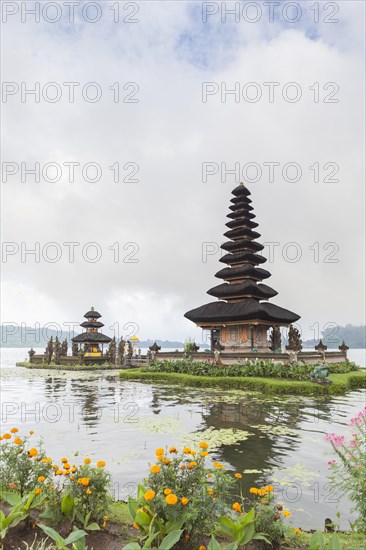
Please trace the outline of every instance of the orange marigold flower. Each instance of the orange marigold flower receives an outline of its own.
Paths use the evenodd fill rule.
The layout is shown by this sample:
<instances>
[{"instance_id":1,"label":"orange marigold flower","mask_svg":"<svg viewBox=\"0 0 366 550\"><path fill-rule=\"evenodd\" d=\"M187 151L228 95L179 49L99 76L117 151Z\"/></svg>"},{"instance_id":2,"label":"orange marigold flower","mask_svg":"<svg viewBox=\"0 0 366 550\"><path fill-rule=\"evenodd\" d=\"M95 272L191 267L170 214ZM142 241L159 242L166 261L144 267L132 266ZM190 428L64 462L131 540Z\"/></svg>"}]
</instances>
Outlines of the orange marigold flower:
<instances>
[{"instance_id":1,"label":"orange marigold flower","mask_svg":"<svg viewBox=\"0 0 366 550\"><path fill-rule=\"evenodd\" d=\"M189 469L190 470L194 468L196 465L197 467L197 462L193 461L191 462L187 465L188 470Z\"/></svg>"},{"instance_id":2,"label":"orange marigold flower","mask_svg":"<svg viewBox=\"0 0 366 550\"><path fill-rule=\"evenodd\" d=\"M241 508L240 503L236 502L235 501L232 505L233 510L239 513L241 510Z\"/></svg>"},{"instance_id":3,"label":"orange marigold flower","mask_svg":"<svg viewBox=\"0 0 366 550\"><path fill-rule=\"evenodd\" d=\"M167 458L164 459L164 464L166 465L170 465L171 464L171 460L170 460Z\"/></svg>"},{"instance_id":4,"label":"orange marigold flower","mask_svg":"<svg viewBox=\"0 0 366 550\"><path fill-rule=\"evenodd\" d=\"M104 468L106 466L106 462L102 460L100 462L99 460L96 464L97 467L100 468Z\"/></svg>"},{"instance_id":5,"label":"orange marigold flower","mask_svg":"<svg viewBox=\"0 0 366 550\"><path fill-rule=\"evenodd\" d=\"M46 478L44 477L46 476L39 476L38 479L39 482L44 482Z\"/></svg>"},{"instance_id":6,"label":"orange marigold flower","mask_svg":"<svg viewBox=\"0 0 366 550\"><path fill-rule=\"evenodd\" d=\"M49 463L53 460L49 457L46 457L42 459L42 463Z\"/></svg>"},{"instance_id":7,"label":"orange marigold flower","mask_svg":"<svg viewBox=\"0 0 366 550\"><path fill-rule=\"evenodd\" d=\"M35 448L31 448L28 452L28 454L30 457L34 457L37 456L38 452L39 451Z\"/></svg>"},{"instance_id":8,"label":"orange marigold flower","mask_svg":"<svg viewBox=\"0 0 366 550\"><path fill-rule=\"evenodd\" d=\"M242 474L238 473L235 473L234 476L238 479L242 479Z\"/></svg>"},{"instance_id":9,"label":"orange marigold flower","mask_svg":"<svg viewBox=\"0 0 366 550\"><path fill-rule=\"evenodd\" d=\"M265 494L267 493L266 489L262 488L260 489L258 489L258 493L257 494L261 496L267 495Z\"/></svg>"},{"instance_id":10,"label":"orange marigold flower","mask_svg":"<svg viewBox=\"0 0 366 550\"><path fill-rule=\"evenodd\" d=\"M201 544L198 550L206 550L206 547L202 545Z\"/></svg>"},{"instance_id":11,"label":"orange marigold flower","mask_svg":"<svg viewBox=\"0 0 366 550\"><path fill-rule=\"evenodd\" d=\"M164 491L164 494L167 495L168 495L172 492L170 488L166 488Z\"/></svg>"},{"instance_id":12,"label":"orange marigold flower","mask_svg":"<svg viewBox=\"0 0 366 550\"><path fill-rule=\"evenodd\" d=\"M39 495L42 491L42 489L41 488L37 488L36 490L35 488L35 495Z\"/></svg>"},{"instance_id":13,"label":"orange marigold flower","mask_svg":"<svg viewBox=\"0 0 366 550\"><path fill-rule=\"evenodd\" d=\"M188 498L184 497L182 497L181 499L181 503L184 507L185 506L188 504L189 500Z\"/></svg>"},{"instance_id":14,"label":"orange marigold flower","mask_svg":"<svg viewBox=\"0 0 366 550\"><path fill-rule=\"evenodd\" d=\"M289 512L291 511L285 510L284 509L282 513L284 517L290 517L291 513Z\"/></svg>"},{"instance_id":15,"label":"orange marigold flower","mask_svg":"<svg viewBox=\"0 0 366 550\"><path fill-rule=\"evenodd\" d=\"M185 454L189 454L191 453L191 449L189 447L185 447L183 450L184 455Z\"/></svg>"},{"instance_id":16,"label":"orange marigold flower","mask_svg":"<svg viewBox=\"0 0 366 550\"><path fill-rule=\"evenodd\" d=\"M70 464L66 463L64 463L63 468L67 470L69 470L71 468Z\"/></svg>"},{"instance_id":17,"label":"orange marigold flower","mask_svg":"<svg viewBox=\"0 0 366 550\"><path fill-rule=\"evenodd\" d=\"M171 448L170 446L169 452L172 453L176 453L174 454L178 453L178 449L177 451L176 447L172 446Z\"/></svg>"},{"instance_id":18,"label":"orange marigold flower","mask_svg":"<svg viewBox=\"0 0 366 550\"><path fill-rule=\"evenodd\" d=\"M155 474L160 472L161 469L159 465L153 465L152 467L151 465L150 471Z\"/></svg>"},{"instance_id":19,"label":"orange marigold flower","mask_svg":"<svg viewBox=\"0 0 366 550\"><path fill-rule=\"evenodd\" d=\"M145 500L147 501L152 500L155 496L155 491L154 491L150 489L151 490L146 491L144 495Z\"/></svg>"},{"instance_id":20,"label":"orange marigold flower","mask_svg":"<svg viewBox=\"0 0 366 550\"><path fill-rule=\"evenodd\" d=\"M89 488L86 492L87 496L88 495L92 494L92 492Z\"/></svg>"},{"instance_id":21,"label":"orange marigold flower","mask_svg":"<svg viewBox=\"0 0 366 550\"><path fill-rule=\"evenodd\" d=\"M52 484L49 488L50 490L54 490L54 486Z\"/></svg>"},{"instance_id":22,"label":"orange marigold flower","mask_svg":"<svg viewBox=\"0 0 366 550\"><path fill-rule=\"evenodd\" d=\"M210 473L208 473L207 476L207 478L211 478L214 476Z\"/></svg>"},{"instance_id":23,"label":"orange marigold flower","mask_svg":"<svg viewBox=\"0 0 366 550\"><path fill-rule=\"evenodd\" d=\"M204 457L208 456L209 453L206 451L202 451L200 454L201 457Z\"/></svg>"},{"instance_id":24,"label":"orange marigold flower","mask_svg":"<svg viewBox=\"0 0 366 550\"><path fill-rule=\"evenodd\" d=\"M62 457L64 458L61 458L61 462L64 463L68 463L68 459L66 457Z\"/></svg>"},{"instance_id":25,"label":"orange marigold flower","mask_svg":"<svg viewBox=\"0 0 366 550\"><path fill-rule=\"evenodd\" d=\"M90 482L90 478L84 477L82 478L78 478L77 483L78 483L86 487L87 486L88 486Z\"/></svg>"},{"instance_id":26,"label":"orange marigold flower","mask_svg":"<svg viewBox=\"0 0 366 550\"><path fill-rule=\"evenodd\" d=\"M156 456L159 456L164 454L164 449L162 448L157 448L155 452Z\"/></svg>"},{"instance_id":27,"label":"orange marigold flower","mask_svg":"<svg viewBox=\"0 0 366 550\"><path fill-rule=\"evenodd\" d=\"M213 494L213 489L211 488L210 487L207 491L208 494L211 495Z\"/></svg>"},{"instance_id":28,"label":"orange marigold flower","mask_svg":"<svg viewBox=\"0 0 366 550\"><path fill-rule=\"evenodd\" d=\"M90 464L91 463L91 459L87 457L87 458L84 459L84 464Z\"/></svg>"},{"instance_id":29,"label":"orange marigold flower","mask_svg":"<svg viewBox=\"0 0 366 550\"><path fill-rule=\"evenodd\" d=\"M76 478L74 476L70 476L70 480L72 481Z\"/></svg>"},{"instance_id":30,"label":"orange marigold flower","mask_svg":"<svg viewBox=\"0 0 366 550\"><path fill-rule=\"evenodd\" d=\"M68 470L64 470L63 473L65 476L70 475L70 471Z\"/></svg>"},{"instance_id":31,"label":"orange marigold flower","mask_svg":"<svg viewBox=\"0 0 366 550\"><path fill-rule=\"evenodd\" d=\"M249 492L252 494L258 494L258 490L259 491L257 488L253 487L251 488L250 488Z\"/></svg>"},{"instance_id":32,"label":"orange marigold flower","mask_svg":"<svg viewBox=\"0 0 366 550\"><path fill-rule=\"evenodd\" d=\"M267 485L265 488L266 491L269 492L273 492L274 488L272 485Z\"/></svg>"},{"instance_id":33,"label":"orange marigold flower","mask_svg":"<svg viewBox=\"0 0 366 550\"><path fill-rule=\"evenodd\" d=\"M17 433L19 431L18 428L15 427L11 429L10 432L13 433Z\"/></svg>"},{"instance_id":34,"label":"orange marigold flower","mask_svg":"<svg viewBox=\"0 0 366 550\"><path fill-rule=\"evenodd\" d=\"M23 441L21 438L17 437L14 439L14 443L18 445L20 445L24 442Z\"/></svg>"},{"instance_id":35,"label":"orange marigold flower","mask_svg":"<svg viewBox=\"0 0 366 550\"><path fill-rule=\"evenodd\" d=\"M208 443L201 441L199 444L200 448L207 449L208 449L209 446Z\"/></svg>"},{"instance_id":36,"label":"orange marigold flower","mask_svg":"<svg viewBox=\"0 0 366 550\"><path fill-rule=\"evenodd\" d=\"M61 475L63 474L63 470L59 469L58 468L55 472L56 477L57 475Z\"/></svg>"},{"instance_id":37,"label":"orange marigold flower","mask_svg":"<svg viewBox=\"0 0 366 550\"><path fill-rule=\"evenodd\" d=\"M223 465L218 462L214 462L213 464L216 469L223 469Z\"/></svg>"},{"instance_id":38,"label":"orange marigold flower","mask_svg":"<svg viewBox=\"0 0 366 550\"><path fill-rule=\"evenodd\" d=\"M74 473L75 473L77 469L74 465L71 469L71 472Z\"/></svg>"},{"instance_id":39,"label":"orange marigold flower","mask_svg":"<svg viewBox=\"0 0 366 550\"><path fill-rule=\"evenodd\" d=\"M4 440L5 439L11 439L12 436L10 435L12 434L6 433L2 436Z\"/></svg>"},{"instance_id":40,"label":"orange marigold flower","mask_svg":"<svg viewBox=\"0 0 366 550\"><path fill-rule=\"evenodd\" d=\"M175 494L171 493L172 494L167 495L165 499L167 504L170 505L175 505L177 503L178 499L178 498Z\"/></svg>"},{"instance_id":41,"label":"orange marigold flower","mask_svg":"<svg viewBox=\"0 0 366 550\"><path fill-rule=\"evenodd\" d=\"M35 432L31 430L29 432L30 435L33 435Z\"/></svg>"}]
</instances>

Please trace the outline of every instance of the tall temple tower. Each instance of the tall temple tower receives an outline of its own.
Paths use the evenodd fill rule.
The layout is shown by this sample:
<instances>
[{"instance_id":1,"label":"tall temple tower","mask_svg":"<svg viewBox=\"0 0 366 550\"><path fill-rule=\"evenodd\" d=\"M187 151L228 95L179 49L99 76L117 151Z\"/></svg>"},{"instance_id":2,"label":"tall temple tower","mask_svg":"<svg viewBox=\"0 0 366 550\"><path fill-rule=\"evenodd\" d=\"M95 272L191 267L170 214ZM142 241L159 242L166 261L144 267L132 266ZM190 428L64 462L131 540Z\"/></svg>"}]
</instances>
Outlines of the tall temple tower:
<instances>
[{"instance_id":1,"label":"tall temple tower","mask_svg":"<svg viewBox=\"0 0 366 550\"><path fill-rule=\"evenodd\" d=\"M258 266L266 262L266 258L258 254L265 246L255 241L261 235L253 229L259 226L254 220L255 216L251 205L250 192L242 183L232 191L229 220L225 225L230 229L223 235L230 240L221 245L221 249L227 252L220 260L226 267L217 272L215 276L226 281L210 289L207 293L219 299L187 312L184 316L194 322L198 326L211 331L211 349L222 346L226 352L243 352L254 351L265 353L269 351L267 332L270 327L287 326L298 320L300 316L288 310L267 302L267 300L278 294L274 289L260 282L272 276L268 271Z\"/></svg>"},{"instance_id":2,"label":"tall temple tower","mask_svg":"<svg viewBox=\"0 0 366 550\"><path fill-rule=\"evenodd\" d=\"M84 346L84 357L93 357L95 358L103 356L103 345L111 342L111 338L98 331L105 325L97 319L101 319L101 314L92 307L84 316L87 320L81 323L80 326L86 330L72 339L73 342ZM101 344L102 350L100 347Z\"/></svg>"}]
</instances>

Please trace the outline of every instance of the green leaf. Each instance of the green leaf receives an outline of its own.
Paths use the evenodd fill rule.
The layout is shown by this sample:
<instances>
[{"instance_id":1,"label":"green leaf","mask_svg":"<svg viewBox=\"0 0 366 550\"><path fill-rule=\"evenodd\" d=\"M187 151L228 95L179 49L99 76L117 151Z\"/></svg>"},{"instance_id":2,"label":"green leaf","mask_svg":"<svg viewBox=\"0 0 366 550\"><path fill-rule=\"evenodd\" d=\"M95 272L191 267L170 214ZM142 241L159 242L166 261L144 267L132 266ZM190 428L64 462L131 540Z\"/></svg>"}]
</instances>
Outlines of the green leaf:
<instances>
[{"instance_id":1,"label":"green leaf","mask_svg":"<svg viewBox=\"0 0 366 550\"><path fill-rule=\"evenodd\" d=\"M87 526L87 530L90 531L98 531L100 530L100 526L95 522L92 523Z\"/></svg>"},{"instance_id":2,"label":"green leaf","mask_svg":"<svg viewBox=\"0 0 366 550\"><path fill-rule=\"evenodd\" d=\"M312 536L310 539L309 544L309 550L324 550L324 540L323 535L320 531L316 531Z\"/></svg>"},{"instance_id":3,"label":"green leaf","mask_svg":"<svg viewBox=\"0 0 366 550\"><path fill-rule=\"evenodd\" d=\"M244 545L248 544L251 541L254 535L255 531L254 522L248 525L247 525L244 531L244 537L238 542Z\"/></svg>"},{"instance_id":4,"label":"green leaf","mask_svg":"<svg viewBox=\"0 0 366 550\"><path fill-rule=\"evenodd\" d=\"M225 546L225 550L237 550L238 548L238 544L236 541L229 544L230 545Z\"/></svg>"},{"instance_id":5,"label":"green leaf","mask_svg":"<svg viewBox=\"0 0 366 550\"><path fill-rule=\"evenodd\" d=\"M1 495L2 499L12 506L15 506L21 503L22 501L22 497L18 494L5 491L1 493Z\"/></svg>"},{"instance_id":6,"label":"green leaf","mask_svg":"<svg viewBox=\"0 0 366 550\"><path fill-rule=\"evenodd\" d=\"M208 550L220 550L220 545L214 536L212 535L210 542L208 546Z\"/></svg>"},{"instance_id":7,"label":"green leaf","mask_svg":"<svg viewBox=\"0 0 366 550\"><path fill-rule=\"evenodd\" d=\"M63 497L63 498L61 502L61 508L62 514L68 517L71 515L74 505L74 499L71 495L67 494Z\"/></svg>"},{"instance_id":8,"label":"green leaf","mask_svg":"<svg viewBox=\"0 0 366 550\"><path fill-rule=\"evenodd\" d=\"M186 517L183 516L177 520L174 520L172 519L167 522L165 526L165 532L168 533L172 532L173 531L181 529L183 525L186 520Z\"/></svg>"},{"instance_id":9,"label":"green leaf","mask_svg":"<svg viewBox=\"0 0 366 550\"><path fill-rule=\"evenodd\" d=\"M335 531L329 540L328 546L328 550L341 550L341 545L338 537Z\"/></svg>"},{"instance_id":10,"label":"green leaf","mask_svg":"<svg viewBox=\"0 0 366 550\"><path fill-rule=\"evenodd\" d=\"M122 550L141 550L141 549L140 545L136 542L131 542L124 546Z\"/></svg>"},{"instance_id":11,"label":"green leaf","mask_svg":"<svg viewBox=\"0 0 366 550\"><path fill-rule=\"evenodd\" d=\"M71 533L70 534L64 541L65 545L67 545L77 541L80 539L84 538L87 534L84 530L81 530L77 529Z\"/></svg>"},{"instance_id":12,"label":"green leaf","mask_svg":"<svg viewBox=\"0 0 366 550\"><path fill-rule=\"evenodd\" d=\"M131 517L135 522L135 518L137 510L139 506L139 504L137 500L130 497L128 500L128 509Z\"/></svg>"},{"instance_id":13,"label":"green leaf","mask_svg":"<svg viewBox=\"0 0 366 550\"><path fill-rule=\"evenodd\" d=\"M135 517L135 522L139 525L143 526L147 526L150 525L151 521L151 520L150 516L143 511L142 510L138 510Z\"/></svg>"},{"instance_id":14,"label":"green leaf","mask_svg":"<svg viewBox=\"0 0 366 550\"><path fill-rule=\"evenodd\" d=\"M160 546L158 547L162 550L169 550L178 542L181 537L183 530L178 530L170 533L163 539Z\"/></svg>"},{"instance_id":15,"label":"green leaf","mask_svg":"<svg viewBox=\"0 0 366 550\"><path fill-rule=\"evenodd\" d=\"M144 495L146 491L146 488L141 484L139 484L138 487L138 494L137 496L138 500L143 499Z\"/></svg>"},{"instance_id":16,"label":"green leaf","mask_svg":"<svg viewBox=\"0 0 366 550\"><path fill-rule=\"evenodd\" d=\"M46 534L48 536L53 540L55 541L58 548L62 548L65 546L65 542L63 538L52 528L43 524L38 524L38 527L42 529Z\"/></svg>"}]
</instances>

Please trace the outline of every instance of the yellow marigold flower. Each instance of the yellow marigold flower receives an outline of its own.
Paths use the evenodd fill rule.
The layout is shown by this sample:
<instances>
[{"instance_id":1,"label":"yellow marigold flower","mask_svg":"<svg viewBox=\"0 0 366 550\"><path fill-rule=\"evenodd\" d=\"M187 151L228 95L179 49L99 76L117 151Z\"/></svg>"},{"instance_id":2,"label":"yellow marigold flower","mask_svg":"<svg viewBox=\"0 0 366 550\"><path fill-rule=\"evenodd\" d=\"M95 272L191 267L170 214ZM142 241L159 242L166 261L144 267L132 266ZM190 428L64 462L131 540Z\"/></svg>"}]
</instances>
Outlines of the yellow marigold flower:
<instances>
[{"instance_id":1,"label":"yellow marigold flower","mask_svg":"<svg viewBox=\"0 0 366 550\"><path fill-rule=\"evenodd\" d=\"M97 467L100 468L104 468L106 466L106 462L102 460L100 462L99 460L96 464Z\"/></svg>"},{"instance_id":2,"label":"yellow marigold flower","mask_svg":"<svg viewBox=\"0 0 366 550\"><path fill-rule=\"evenodd\" d=\"M166 465L170 465L171 464L171 460L170 460L167 458L164 459L164 464Z\"/></svg>"},{"instance_id":3,"label":"yellow marigold flower","mask_svg":"<svg viewBox=\"0 0 366 550\"><path fill-rule=\"evenodd\" d=\"M84 464L90 464L91 463L91 459L89 458L85 458L84 460Z\"/></svg>"},{"instance_id":4,"label":"yellow marigold flower","mask_svg":"<svg viewBox=\"0 0 366 550\"><path fill-rule=\"evenodd\" d=\"M240 503L236 502L235 501L232 505L232 509L237 512L239 513L241 510L241 508Z\"/></svg>"},{"instance_id":5,"label":"yellow marigold flower","mask_svg":"<svg viewBox=\"0 0 366 550\"><path fill-rule=\"evenodd\" d=\"M289 512L291 511L285 510L284 509L282 513L284 517L290 517L291 513Z\"/></svg>"},{"instance_id":6,"label":"yellow marigold flower","mask_svg":"<svg viewBox=\"0 0 366 550\"><path fill-rule=\"evenodd\" d=\"M164 494L167 495L168 495L172 492L170 488L166 488L164 491Z\"/></svg>"},{"instance_id":7,"label":"yellow marigold flower","mask_svg":"<svg viewBox=\"0 0 366 550\"><path fill-rule=\"evenodd\" d=\"M68 463L68 459L66 457L62 457L64 458L61 458L61 462L64 463Z\"/></svg>"},{"instance_id":8,"label":"yellow marigold flower","mask_svg":"<svg viewBox=\"0 0 366 550\"><path fill-rule=\"evenodd\" d=\"M34 457L37 456L38 452L39 451L35 448L31 448L28 452L28 454L30 457Z\"/></svg>"},{"instance_id":9,"label":"yellow marigold flower","mask_svg":"<svg viewBox=\"0 0 366 550\"><path fill-rule=\"evenodd\" d=\"M50 490L54 490L54 486L52 484L49 488Z\"/></svg>"},{"instance_id":10,"label":"yellow marigold flower","mask_svg":"<svg viewBox=\"0 0 366 550\"><path fill-rule=\"evenodd\" d=\"M235 473L234 476L238 479L242 479L242 474L238 473Z\"/></svg>"},{"instance_id":11,"label":"yellow marigold flower","mask_svg":"<svg viewBox=\"0 0 366 550\"><path fill-rule=\"evenodd\" d=\"M198 550L206 550L206 547L202 545L201 544Z\"/></svg>"},{"instance_id":12,"label":"yellow marigold flower","mask_svg":"<svg viewBox=\"0 0 366 550\"><path fill-rule=\"evenodd\" d=\"M74 465L71 469L71 472L74 473L78 470L77 469Z\"/></svg>"},{"instance_id":13,"label":"yellow marigold flower","mask_svg":"<svg viewBox=\"0 0 366 550\"><path fill-rule=\"evenodd\" d=\"M57 475L61 475L63 474L63 470L59 469L58 468L55 472L56 477Z\"/></svg>"},{"instance_id":14,"label":"yellow marigold flower","mask_svg":"<svg viewBox=\"0 0 366 550\"><path fill-rule=\"evenodd\" d=\"M200 454L201 457L204 457L208 456L209 453L206 451L202 451Z\"/></svg>"},{"instance_id":15,"label":"yellow marigold flower","mask_svg":"<svg viewBox=\"0 0 366 550\"><path fill-rule=\"evenodd\" d=\"M164 454L164 449L162 448L157 448L155 452L156 456L159 456Z\"/></svg>"},{"instance_id":16,"label":"yellow marigold flower","mask_svg":"<svg viewBox=\"0 0 366 550\"><path fill-rule=\"evenodd\" d=\"M4 440L5 439L11 439L12 436L10 435L12 434L6 433L2 436Z\"/></svg>"},{"instance_id":17,"label":"yellow marigold flower","mask_svg":"<svg viewBox=\"0 0 366 550\"><path fill-rule=\"evenodd\" d=\"M14 439L14 443L18 445L20 445L24 442L23 441L21 438L17 437Z\"/></svg>"},{"instance_id":18,"label":"yellow marigold flower","mask_svg":"<svg viewBox=\"0 0 366 550\"><path fill-rule=\"evenodd\" d=\"M63 468L67 470L69 470L71 468L70 464L66 463L64 463Z\"/></svg>"},{"instance_id":19,"label":"yellow marigold flower","mask_svg":"<svg viewBox=\"0 0 366 550\"><path fill-rule=\"evenodd\" d=\"M157 456L157 461L164 461L165 459L164 455L161 455Z\"/></svg>"},{"instance_id":20,"label":"yellow marigold flower","mask_svg":"<svg viewBox=\"0 0 366 550\"><path fill-rule=\"evenodd\" d=\"M88 495L92 494L92 492L89 488L86 492L87 496Z\"/></svg>"},{"instance_id":21,"label":"yellow marigold flower","mask_svg":"<svg viewBox=\"0 0 366 550\"><path fill-rule=\"evenodd\" d=\"M209 446L208 443L201 441L199 444L200 448L207 449L208 449Z\"/></svg>"},{"instance_id":22,"label":"yellow marigold flower","mask_svg":"<svg viewBox=\"0 0 366 550\"><path fill-rule=\"evenodd\" d=\"M184 497L182 497L181 499L181 503L184 507L185 506L188 504L189 500L188 498Z\"/></svg>"},{"instance_id":23,"label":"yellow marigold flower","mask_svg":"<svg viewBox=\"0 0 366 550\"><path fill-rule=\"evenodd\" d=\"M35 432L31 430L29 432L30 435L33 435Z\"/></svg>"},{"instance_id":24,"label":"yellow marigold flower","mask_svg":"<svg viewBox=\"0 0 366 550\"><path fill-rule=\"evenodd\" d=\"M273 492L274 488L272 485L267 485L265 488L266 491L269 492Z\"/></svg>"},{"instance_id":25,"label":"yellow marigold flower","mask_svg":"<svg viewBox=\"0 0 366 550\"><path fill-rule=\"evenodd\" d=\"M70 475L70 471L68 470L64 470L63 473L65 476L68 475Z\"/></svg>"},{"instance_id":26,"label":"yellow marigold flower","mask_svg":"<svg viewBox=\"0 0 366 550\"><path fill-rule=\"evenodd\" d=\"M42 491L42 489L41 488L37 488L35 491L35 495L39 495Z\"/></svg>"},{"instance_id":27,"label":"yellow marigold flower","mask_svg":"<svg viewBox=\"0 0 366 550\"><path fill-rule=\"evenodd\" d=\"M78 483L86 487L87 486L88 486L90 482L90 478L84 477L82 478L78 478L77 483Z\"/></svg>"},{"instance_id":28,"label":"yellow marigold flower","mask_svg":"<svg viewBox=\"0 0 366 550\"><path fill-rule=\"evenodd\" d=\"M189 447L185 447L183 450L184 455L185 454L189 454L191 453L191 449Z\"/></svg>"},{"instance_id":29,"label":"yellow marigold flower","mask_svg":"<svg viewBox=\"0 0 366 550\"><path fill-rule=\"evenodd\" d=\"M17 433L19 431L18 428L15 427L11 429L10 432L13 433Z\"/></svg>"},{"instance_id":30,"label":"yellow marigold flower","mask_svg":"<svg viewBox=\"0 0 366 550\"><path fill-rule=\"evenodd\" d=\"M167 504L170 505L175 505L177 503L178 499L178 498L175 494L171 493L172 494L167 495L165 499Z\"/></svg>"},{"instance_id":31,"label":"yellow marigold flower","mask_svg":"<svg viewBox=\"0 0 366 550\"><path fill-rule=\"evenodd\" d=\"M44 477L46 476L39 476L38 479L39 482L44 482L46 478Z\"/></svg>"},{"instance_id":32,"label":"yellow marigold flower","mask_svg":"<svg viewBox=\"0 0 366 550\"><path fill-rule=\"evenodd\" d=\"M263 489L258 489L258 493L257 494L261 496L262 496L266 495L267 491L266 490L262 488Z\"/></svg>"},{"instance_id":33,"label":"yellow marigold flower","mask_svg":"<svg viewBox=\"0 0 366 550\"><path fill-rule=\"evenodd\" d=\"M249 492L252 494L258 494L258 490L259 491L257 488L253 487L251 488L250 488Z\"/></svg>"},{"instance_id":34,"label":"yellow marigold flower","mask_svg":"<svg viewBox=\"0 0 366 550\"><path fill-rule=\"evenodd\" d=\"M58 465L56 464L55 464L51 467L53 467L53 469L57 470L58 469Z\"/></svg>"},{"instance_id":35,"label":"yellow marigold flower","mask_svg":"<svg viewBox=\"0 0 366 550\"><path fill-rule=\"evenodd\" d=\"M295 528L294 531L296 534L301 534L302 532L303 531L299 528Z\"/></svg>"},{"instance_id":36,"label":"yellow marigold flower","mask_svg":"<svg viewBox=\"0 0 366 550\"><path fill-rule=\"evenodd\" d=\"M190 454L193 456L197 454L198 453L194 450L193 451L192 449Z\"/></svg>"},{"instance_id":37,"label":"yellow marigold flower","mask_svg":"<svg viewBox=\"0 0 366 550\"><path fill-rule=\"evenodd\" d=\"M197 462L195 461L193 461L191 462L187 465L188 470L189 469L190 470L197 466Z\"/></svg>"},{"instance_id":38,"label":"yellow marigold flower","mask_svg":"<svg viewBox=\"0 0 366 550\"><path fill-rule=\"evenodd\" d=\"M0 441L3 440L3 436L0 436Z\"/></svg>"},{"instance_id":39,"label":"yellow marigold flower","mask_svg":"<svg viewBox=\"0 0 366 550\"><path fill-rule=\"evenodd\" d=\"M207 491L208 494L211 495L213 494L213 489L211 488L210 487Z\"/></svg>"},{"instance_id":40,"label":"yellow marigold flower","mask_svg":"<svg viewBox=\"0 0 366 550\"><path fill-rule=\"evenodd\" d=\"M213 464L216 469L223 469L223 465L218 462L214 462Z\"/></svg>"},{"instance_id":41,"label":"yellow marigold flower","mask_svg":"<svg viewBox=\"0 0 366 550\"><path fill-rule=\"evenodd\" d=\"M172 446L171 448L170 446L169 452L172 453L176 453L174 454L178 453L178 449L177 451L176 447Z\"/></svg>"},{"instance_id":42,"label":"yellow marigold flower","mask_svg":"<svg viewBox=\"0 0 366 550\"><path fill-rule=\"evenodd\" d=\"M161 469L159 465L153 465L152 467L151 465L150 471L155 474L160 472Z\"/></svg>"},{"instance_id":43,"label":"yellow marigold flower","mask_svg":"<svg viewBox=\"0 0 366 550\"><path fill-rule=\"evenodd\" d=\"M155 496L155 491L154 491L150 489L151 490L146 491L144 495L145 500L147 501L152 500Z\"/></svg>"},{"instance_id":44,"label":"yellow marigold flower","mask_svg":"<svg viewBox=\"0 0 366 550\"><path fill-rule=\"evenodd\" d=\"M49 463L53 460L49 457L46 457L42 459L42 463Z\"/></svg>"}]
</instances>

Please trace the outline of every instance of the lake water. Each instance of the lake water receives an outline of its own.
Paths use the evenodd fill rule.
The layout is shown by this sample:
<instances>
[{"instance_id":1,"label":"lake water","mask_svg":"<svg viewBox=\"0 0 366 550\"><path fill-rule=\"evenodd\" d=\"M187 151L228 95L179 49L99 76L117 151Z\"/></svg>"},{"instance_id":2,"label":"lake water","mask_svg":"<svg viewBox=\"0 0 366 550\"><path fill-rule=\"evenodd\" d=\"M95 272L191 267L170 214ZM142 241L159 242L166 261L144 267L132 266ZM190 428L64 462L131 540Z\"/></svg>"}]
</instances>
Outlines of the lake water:
<instances>
[{"instance_id":1,"label":"lake water","mask_svg":"<svg viewBox=\"0 0 366 550\"><path fill-rule=\"evenodd\" d=\"M24 360L27 349L3 348L1 352L1 379L2 431L17 425L22 432L33 430L43 438L48 454L57 460L66 455L72 462L74 453L94 459L104 459L113 477L115 496L125 500L148 471L148 461L154 459L155 448L170 445L181 447L189 443L195 432L215 429L229 431L220 433L220 438L228 435L227 444L216 449L212 457L225 463L226 468L234 472L249 471L243 475L243 489L245 493L253 484L272 483L275 487L277 501L283 502L292 512L291 521L294 527L311 528L322 528L326 517L334 519L337 511L341 513L341 526L346 529L350 518L349 505L344 496L331 492L327 483L327 466L329 445L323 438L329 431L350 436L349 420L366 404L366 391L353 391L344 396L328 398L312 398L264 396L257 392L223 391L208 389L182 388L178 386L120 381L116 370L102 371L98 373L34 370L15 367L15 362ZM366 365L365 350L351 350L348 357L362 366Z\"/></svg>"}]
</instances>

